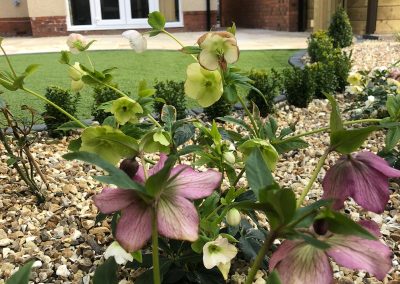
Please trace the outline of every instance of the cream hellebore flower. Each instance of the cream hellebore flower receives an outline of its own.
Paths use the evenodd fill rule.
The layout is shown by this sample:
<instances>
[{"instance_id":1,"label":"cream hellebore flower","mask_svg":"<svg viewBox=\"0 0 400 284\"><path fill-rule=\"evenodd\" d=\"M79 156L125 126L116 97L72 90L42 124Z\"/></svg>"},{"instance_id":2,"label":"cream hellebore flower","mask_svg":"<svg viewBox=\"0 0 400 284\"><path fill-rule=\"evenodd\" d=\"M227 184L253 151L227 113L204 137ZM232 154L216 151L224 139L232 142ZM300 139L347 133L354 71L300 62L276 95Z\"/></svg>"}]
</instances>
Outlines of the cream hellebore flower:
<instances>
[{"instance_id":1,"label":"cream hellebore flower","mask_svg":"<svg viewBox=\"0 0 400 284\"><path fill-rule=\"evenodd\" d=\"M82 51L83 51L87 44L87 40L86 39L83 35L75 33L72 33L68 36L67 41L67 45L69 46L70 52L74 54L78 54Z\"/></svg>"},{"instance_id":2,"label":"cream hellebore flower","mask_svg":"<svg viewBox=\"0 0 400 284\"><path fill-rule=\"evenodd\" d=\"M200 64L205 68L209 70L216 70L220 66L224 71L226 68L228 63L232 64L238 60L239 56L239 51L236 39L234 35L228 32L223 31L221 32L209 32L200 37L197 42L201 49L202 49L198 57Z\"/></svg>"},{"instance_id":3,"label":"cream hellebore flower","mask_svg":"<svg viewBox=\"0 0 400 284\"><path fill-rule=\"evenodd\" d=\"M229 243L228 239L219 236L215 241L211 241L206 243L203 247L203 260L204 266L208 269L212 269L215 265L220 270L225 280L227 279L231 264L231 260L235 257L238 251L235 246Z\"/></svg>"},{"instance_id":4,"label":"cream hellebore flower","mask_svg":"<svg viewBox=\"0 0 400 284\"><path fill-rule=\"evenodd\" d=\"M117 121L120 125L124 125L128 122L130 122L134 123L138 121L137 113L143 113L143 109L139 103L132 99L127 97L122 97L118 99L113 101L112 106L110 111L115 117Z\"/></svg>"},{"instance_id":5,"label":"cream hellebore flower","mask_svg":"<svg viewBox=\"0 0 400 284\"><path fill-rule=\"evenodd\" d=\"M117 241L114 241L106 250L104 254L105 259L109 259L108 258L113 256L115 259L116 263L122 265L127 263L133 261L133 258L132 254L129 253L124 250Z\"/></svg>"},{"instance_id":6,"label":"cream hellebore flower","mask_svg":"<svg viewBox=\"0 0 400 284\"><path fill-rule=\"evenodd\" d=\"M375 101L375 97L373 96L368 96L366 103L365 101L365 105L367 108L370 107Z\"/></svg>"},{"instance_id":7,"label":"cream hellebore flower","mask_svg":"<svg viewBox=\"0 0 400 284\"><path fill-rule=\"evenodd\" d=\"M346 86L346 92L352 95L356 95L360 94L363 90L364 89L360 86L352 85L350 86Z\"/></svg>"},{"instance_id":8,"label":"cream hellebore flower","mask_svg":"<svg viewBox=\"0 0 400 284\"><path fill-rule=\"evenodd\" d=\"M135 30L129 30L124 32L123 31L122 36L125 38L129 40L131 48L135 51L135 52L140 53L144 52L147 48L147 41L145 37L142 34Z\"/></svg>"},{"instance_id":9,"label":"cream hellebore flower","mask_svg":"<svg viewBox=\"0 0 400 284\"><path fill-rule=\"evenodd\" d=\"M350 73L347 79L347 82L352 85L355 86L360 86L361 81L363 77L360 73L356 72L351 72L353 73Z\"/></svg>"},{"instance_id":10,"label":"cream hellebore flower","mask_svg":"<svg viewBox=\"0 0 400 284\"><path fill-rule=\"evenodd\" d=\"M83 77L86 73L81 69L79 62L75 62L73 66L70 67L68 73L70 78L72 79L71 84L71 88L73 91L77 91L81 90L84 86L84 82L82 80L82 75Z\"/></svg>"},{"instance_id":11,"label":"cream hellebore flower","mask_svg":"<svg viewBox=\"0 0 400 284\"><path fill-rule=\"evenodd\" d=\"M221 75L218 71L210 71L201 67L199 63L193 63L188 66L187 71L187 78L184 86L185 90L185 94L189 97L195 100L203 107L209 107L220 99L222 95L223 91L223 85Z\"/></svg>"}]
</instances>

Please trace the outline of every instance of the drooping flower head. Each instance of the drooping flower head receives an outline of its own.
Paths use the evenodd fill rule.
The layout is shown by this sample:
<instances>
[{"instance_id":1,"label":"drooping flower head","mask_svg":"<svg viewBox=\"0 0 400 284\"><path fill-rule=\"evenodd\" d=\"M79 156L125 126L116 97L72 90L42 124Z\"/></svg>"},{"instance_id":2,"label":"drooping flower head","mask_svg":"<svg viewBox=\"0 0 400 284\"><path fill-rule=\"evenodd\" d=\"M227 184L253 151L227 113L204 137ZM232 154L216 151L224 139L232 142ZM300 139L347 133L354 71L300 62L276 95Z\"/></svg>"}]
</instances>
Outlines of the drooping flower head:
<instances>
[{"instance_id":1,"label":"drooping flower head","mask_svg":"<svg viewBox=\"0 0 400 284\"><path fill-rule=\"evenodd\" d=\"M223 85L221 76L218 71L210 71L202 67L197 63L193 63L188 66L187 71L187 79L184 86L185 90L185 94L189 97L197 101L201 107L209 107L220 99L222 95L223 91Z\"/></svg>"},{"instance_id":2,"label":"drooping flower head","mask_svg":"<svg viewBox=\"0 0 400 284\"><path fill-rule=\"evenodd\" d=\"M361 85L361 81L363 77L360 73L356 72L351 72L353 73L350 73L347 79L347 82L351 85L355 86L359 86Z\"/></svg>"},{"instance_id":3,"label":"drooping flower head","mask_svg":"<svg viewBox=\"0 0 400 284\"><path fill-rule=\"evenodd\" d=\"M69 76L71 79L71 89L74 91L80 91L84 86L84 81L83 83L82 78L86 73L81 68L79 62L75 62L73 66L69 67L69 73L68 71Z\"/></svg>"},{"instance_id":4,"label":"drooping flower head","mask_svg":"<svg viewBox=\"0 0 400 284\"><path fill-rule=\"evenodd\" d=\"M135 30L129 30L124 32L123 31L122 36L127 39L128 39L131 47L135 52L140 53L144 52L147 48L147 41L145 37L139 32Z\"/></svg>"},{"instance_id":5,"label":"drooping flower head","mask_svg":"<svg viewBox=\"0 0 400 284\"><path fill-rule=\"evenodd\" d=\"M88 43L86 38L83 35L75 33L71 33L68 37L67 40L67 45L69 46L70 52L74 54L78 54L82 51L84 50Z\"/></svg>"},{"instance_id":6,"label":"drooping flower head","mask_svg":"<svg viewBox=\"0 0 400 284\"><path fill-rule=\"evenodd\" d=\"M400 171L390 167L384 159L368 151L364 151L356 154L344 156L339 159L335 165L328 170L323 181L323 188L324 190L323 199L334 199L333 208L336 210L343 208L344 202L348 197L352 197L356 202L365 209L377 213L382 213L389 198L390 193L388 185L388 179L393 178L400 177Z\"/></svg>"},{"instance_id":7,"label":"drooping flower head","mask_svg":"<svg viewBox=\"0 0 400 284\"><path fill-rule=\"evenodd\" d=\"M223 275L223 276L226 281L230 268L231 264L231 260L235 257L238 251L236 247L229 243L228 239L219 236L215 241L207 242L203 247L203 260L204 266L208 269L212 269L216 265Z\"/></svg>"},{"instance_id":8,"label":"drooping flower head","mask_svg":"<svg viewBox=\"0 0 400 284\"><path fill-rule=\"evenodd\" d=\"M123 248L129 252L136 251L144 246L151 237L151 224L153 207L155 207L157 218L157 225L159 233L168 238L191 241L195 241L198 237L199 217L196 209L191 200L199 199L211 195L214 190L219 187L222 179L221 173L211 170L204 172L197 172L187 165L178 165L171 170L167 181L156 198L150 202L146 202L133 190L117 188L104 188L102 192L94 196L94 202L101 212L105 214L121 211L121 216L116 227L116 238ZM155 174L163 168L167 157L161 154L160 160L153 168L149 169L148 174L150 176ZM144 170L141 165L132 179L144 185L145 181Z\"/></svg>"},{"instance_id":9,"label":"drooping flower head","mask_svg":"<svg viewBox=\"0 0 400 284\"><path fill-rule=\"evenodd\" d=\"M127 97L122 97L118 99L113 101L110 111L115 117L117 121L120 125L124 125L128 122L136 123L138 120L137 114L143 113L143 109L139 103L132 99Z\"/></svg>"},{"instance_id":10,"label":"drooping flower head","mask_svg":"<svg viewBox=\"0 0 400 284\"><path fill-rule=\"evenodd\" d=\"M224 70L227 68L227 63L231 64L236 62L239 57L239 50L237 44L236 37L231 33L223 31L219 32L209 32L200 37L197 42L201 49L198 59L201 66L209 70L217 70L219 66Z\"/></svg>"},{"instance_id":11,"label":"drooping flower head","mask_svg":"<svg viewBox=\"0 0 400 284\"><path fill-rule=\"evenodd\" d=\"M392 253L390 249L378 240L374 240L364 239L358 236L333 234L329 232L324 232L324 235L318 238L327 243L330 247L324 250L315 247L302 240L285 240L273 254L269 263L270 271L276 269L279 273L282 284L328 284L333 283L333 271L328 257L330 257L338 264L347 268L365 270L374 275L381 280L384 278L391 268L391 257ZM377 237L380 236L379 229L376 223L369 221L359 222L364 228Z\"/></svg>"}]
</instances>

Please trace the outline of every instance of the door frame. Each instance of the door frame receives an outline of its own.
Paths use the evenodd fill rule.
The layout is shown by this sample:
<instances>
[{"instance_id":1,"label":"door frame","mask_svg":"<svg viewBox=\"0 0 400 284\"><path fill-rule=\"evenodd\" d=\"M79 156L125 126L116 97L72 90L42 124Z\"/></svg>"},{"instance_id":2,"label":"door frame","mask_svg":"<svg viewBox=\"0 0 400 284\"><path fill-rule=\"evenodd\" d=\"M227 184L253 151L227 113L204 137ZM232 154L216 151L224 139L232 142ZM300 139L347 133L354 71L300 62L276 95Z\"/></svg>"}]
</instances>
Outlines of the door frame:
<instances>
[{"instance_id":1,"label":"door frame","mask_svg":"<svg viewBox=\"0 0 400 284\"><path fill-rule=\"evenodd\" d=\"M91 25L71 25L71 16L69 6L69 0L64 0L66 7L66 18L67 30L72 32L76 31L99 30L127 29L146 29L151 28L148 24L146 19L133 19L136 21L130 21L128 19L125 23L117 24L112 24L96 25L96 10L95 1L99 0L89 0L90 7L91 13ZM182 8L183 8L182 3L185 0L178 0L179 8L179 21L173 22L167 22L165 26L167 28L184 27L183 11ZM159 9L159 1L155 0L149 0L149 9L151 12L151 7L154 7L154 11ZM124 16L126 20L129 11L125 6L125 11ZM150 5L151 1L152 2L156 3L152 6Z\"/></svg>"}]
</instances>

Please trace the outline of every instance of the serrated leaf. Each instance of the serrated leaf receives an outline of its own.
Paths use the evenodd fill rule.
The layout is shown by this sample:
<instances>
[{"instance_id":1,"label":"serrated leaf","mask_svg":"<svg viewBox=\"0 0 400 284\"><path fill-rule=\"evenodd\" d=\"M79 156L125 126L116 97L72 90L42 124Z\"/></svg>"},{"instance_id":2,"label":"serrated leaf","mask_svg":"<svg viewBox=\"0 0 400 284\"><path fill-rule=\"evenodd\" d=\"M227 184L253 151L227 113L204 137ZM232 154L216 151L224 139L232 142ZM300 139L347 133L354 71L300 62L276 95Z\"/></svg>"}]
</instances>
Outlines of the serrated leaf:
<instances>
[{"instance_id":1,"label":"serrated leaf","mask_svg":"<svg viewBox=\"0 0 400 284\"><path fill-rule=\"evenodd\" d=\"M337 212L329 211L325 219L327 221L329 230L333 233L344 235L355 235L367 239L372 240L376 240L376 237L374 236L360 225L355 222L349 218L342 214Z\"/></svg>"},{"instance_id":2,"label":"serrated leaf","mask_svg":"<svg viewBox=\"0 0 400 284\"><path fill-rule=\"evenodd\" d=\"M188 141L194 136L195 132L195 127L191 124L183 124L183 125L179 127L174 131L174 135L173 137L175 145L178 146L182 145Z\"/></svg>"},{"instance_id":3,"label":"serrated leaf","mask_svg":"<svg viewBox=\"0 0 400 284\"><path fill-rule=\"evenodd\" d=\"M333 96L329 94L325 94L325 95L328 99L330 103L332 108L330 118L330 128L332 133L343 129L343 124L340 115L340 111L336 101Z\"/></svg>"},{"instance_id":4,"label":"serrated leaf","mask_svg":"<svg viewBox=\"0 0 400 284\"><path fill-rule=\"evenodd\" d=\"M364 142L372 132L377 130L380 128L377 126L369 126L362 128L358 129L346 130L338 130L331 134L331 147L336 151L343 154L349 154L359 149Z\"/></svg>"},{"instance_id":5,"label":"serrated leaf","mask_svg":"<svg viewBox=\"0 0 400 284\"><path fill-rule=\"evenodd\" d=\"M392 149L396 146L400 139L400 128L398 125L397 127L388 129L385 139L385 149L386 151L390 151Z\"/></svg>"},{"instance_id":6,"label":"serrated leaf","mask_svg":"<svg viewBox=\"0 0 400 284\"><path fill-rule=\"evenodd\" d=\"M148 17L148 24L155 30L159 31L164 29L166 21L164 16L158 11L153 11L155 12L150 13Z\"/></svg>"},{"instance_id":7,"label":"serrated leaf","mask_svg":"<svg viewBox=\"0 0 400 284\"><path fill-rule=\"evenodd\" d=\"M71 152L73 153L68 153L62 156L67 160L79 160L98 166L110 174L107 176L94 176L95 179L108 184L113 184L120 188L138 191L143 194L146 194L145 188L140 184L134 181L123 171L102 159L97 155L93 153L85 152Z\"/></svg>"},{"instance_id":8,"label":"serrated leaf","mask_svg":"<svg viewBox=\"0 0 400 284\"><path fill-rule=\"evenodd\" d=\"M79 150L81 146L82 142L81 138L77 138L79 139L71 140L68 146L68 150L74 152L79 151Z\"/></svg>"}]
</instances>

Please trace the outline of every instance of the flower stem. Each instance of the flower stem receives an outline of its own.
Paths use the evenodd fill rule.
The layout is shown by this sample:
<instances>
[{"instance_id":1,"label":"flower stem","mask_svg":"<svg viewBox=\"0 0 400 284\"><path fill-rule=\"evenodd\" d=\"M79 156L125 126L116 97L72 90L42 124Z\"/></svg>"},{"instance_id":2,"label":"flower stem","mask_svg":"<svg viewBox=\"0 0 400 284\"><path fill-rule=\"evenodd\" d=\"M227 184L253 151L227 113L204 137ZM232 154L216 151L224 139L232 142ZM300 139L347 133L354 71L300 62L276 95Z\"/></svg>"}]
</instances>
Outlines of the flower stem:
<instances>
[{"instance_id":1,"label":"flower stem","mask_svg":"<svg viewBox=\"0 0 400 284\"><path fill-rule=\"evenodd\" d=\"M243 175L245 171L245 167L243 167L237 177L232 185L232 187L235 187L239 181L240 179Z\"/></svg>"},{"instance_id":2,"label":"flower stem","mask_svg":"<svg viewBox=\"0 0 400 284\"><path fill-rule=\"evenodd\" d=\"M280 141L274 142L274 144L281 144L286 142L292 140L306 136L330 130L330 127L324 127L322 128L316 129L309 131L305 132L295 135L289 137ZM380 119L362 119L358 120L354 120L348 121L343 122L343 125L349 125L361 123L378 123L382 120Z\"/></svg>"},{"instance_id":3,"label":"flower stem","mask_svg":"<svg viewBox=\"0 0 400 284\"><path fill-rule=\"evenodd\" d=\"M319 160L317 165L313 172L311 177L308 183L302 192L297 202L297 207L299 208L302 204L303 203L305 198L312 187L312 186L317 178L319 173L322 168L327 157L331 150L329 147L324 153Z\"/></svg>"},{"instance_id":4,"label":"flower stem","mask_svg":"<svg viewBox=\"0 0 400 284\"><path fill-rule=\"evenodd\" d=\"M91 67L92 71L96 70L95 69L93 64L91 60L87 51L86 50L85 54Z\"/></svg>"},{"instance_id":5,"label":"flower stem","mask_svg":"<svg viewBox=\"0 0 400 284\"><path fill-rule=\"evenodd\" d=\"M148 177L148 173L146 163L144 156L143 152L142 154L141 152L140 157L143 169L144 177L146 181Z\"/></svg>"},{"instance_id":6,"label":"flower stem","mask_svg":"<svg viewBox=\"0 0 400 284\"><path fill-rule=\"evenodd\" d=\"M252 284L255 276L261 265L267 252L276 238L277 234L276 231L270 231L268 236L260 250L246 278L245 284Z\"/></svg>"},{"instance_id":7,"label":"flower stem","mask_svg":"<svg viewBox=\"0 0 400 284\"><path fill-rule=\"evenodd\" d=\"M147 116L153 123L155 125L160 128L162 128L162 127L157 120L155 120L153 116L151 114L147 114Z\"/></svg>"},{"instance_id":8,"label":"flower stem","mask_svg":"<svg viewBox=\"0 0 400 284\"><path fill-rule=\"evenodd\" d=\"M237 95L237 97L239 101L243 107L246 113L249 118L254 129L254 134L258 139L258 133L259 133L257 125L251 113L247 107L247 106L243 99L240 95Z\"/></svg>"},{"instance_id":9,"label":"flower stem","mask_svg":"<svg viewBox=\"0 0 400 284\"><path fill-rule=\"evenodd\" d=\"M154 206L153 210L152 219L152 252L153 272L153 283L156 284L161 284L160 275L159 255L158 254L158 237L157 220L156 209Z\"/></svg>"},{"instance_id":10,"label":"flower stem","mask_svg":"<svg viewBox=\"0 0 400 284\"><path fill-rule=\"evenodd\" d=\"M176 38L175 36L164 29L161 31L171 38L176 42L183 48L185 47L183 43ZM196 57L192 54L190 55L196 60L194 61L198 61Z\"/></svg>"},{"instance_id":11,"label":"flower stem","mask_svg":"<svg viewBox=\"0 0 400 284\"><path fill-rule=\"evenodd\" d=\"M14 77L17 77L16 73L12 65L10 60L9 59L8 55L7 55L5 50L4 49L1 45L0 43L0 48L2 51L6 59L8 65Z\"/></svg>"},{"instance_id":12,"label":"flower stem","mask_svg":"<svg viewBox=\"0 0 400 284\"><path fill-rule=\"evenodd\" d=\"M72 115L56 104L49 100L45 97L31 90L24 87L21 88L21 89L30 94L44 101L52 106L75 122L80 126L83 128L87 128L87 125L84 124L78 119Z\"/></svg>"}]
</instances>

